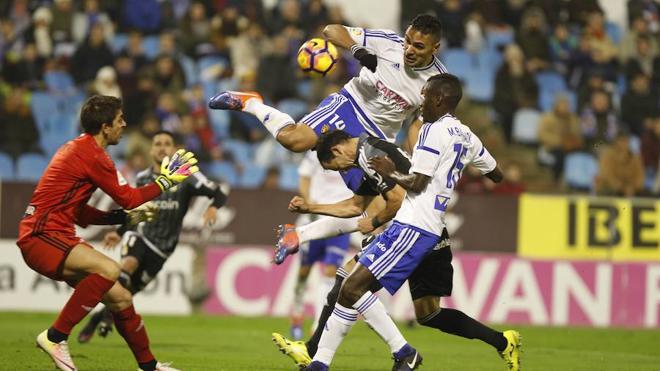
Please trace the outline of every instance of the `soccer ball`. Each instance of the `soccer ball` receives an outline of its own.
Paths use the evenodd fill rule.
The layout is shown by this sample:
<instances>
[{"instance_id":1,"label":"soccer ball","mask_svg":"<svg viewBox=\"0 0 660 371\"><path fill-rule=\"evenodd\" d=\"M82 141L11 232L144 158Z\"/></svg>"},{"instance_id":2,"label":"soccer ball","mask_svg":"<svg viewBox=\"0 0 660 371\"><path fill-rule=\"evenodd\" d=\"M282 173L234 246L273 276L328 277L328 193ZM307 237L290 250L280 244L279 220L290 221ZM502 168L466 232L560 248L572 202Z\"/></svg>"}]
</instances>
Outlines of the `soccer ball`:
<instances>
[{"instance_id":1,"label":"soccer ball","mask_svg":"<svg viewBox=\"0 0 660 371\"><path fill-rule=\"evenodd\" d=\"M303 71L312 75L324 76L333 71L336 65L338 54L336 47L330 42L324 39L318 38L314 38L307 41L298 49L297 60L299 66Z\"/></svg>"}]
</instances>

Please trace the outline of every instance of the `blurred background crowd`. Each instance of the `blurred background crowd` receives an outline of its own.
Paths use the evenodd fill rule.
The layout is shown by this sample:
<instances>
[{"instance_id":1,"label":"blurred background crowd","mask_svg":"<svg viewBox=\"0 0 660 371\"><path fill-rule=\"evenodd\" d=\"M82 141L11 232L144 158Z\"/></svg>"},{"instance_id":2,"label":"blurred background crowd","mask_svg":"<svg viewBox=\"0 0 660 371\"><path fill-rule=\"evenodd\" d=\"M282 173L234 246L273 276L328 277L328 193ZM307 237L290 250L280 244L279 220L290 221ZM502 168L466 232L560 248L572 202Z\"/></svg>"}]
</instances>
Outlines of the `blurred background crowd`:
<instances>
[{"instance_id":1,"label":"blurred background crowd","mask_svg":"<svg viewBox=\"0 0 660 371\"><path fill-rule=\"evenodd\" d=\"M345 52L334 74L322 79L309 79L297 69L294 54L305 39L319 35L326 24L337 23L362 27L376 27L371 24L351 24L344 16L352 9L330 0L7 0L0 3L0 179L37 180L56 148L79 133L77 115L81 102L92 93L122 97L128 128L120 145L110 149L128 179L151 163L149 148L151 134L163 128L177 133L184 146L197 154L206 173L239 188L297 189L299 156L285 151L250 115L206 109L208 97L221 90L258 90L269 103L299 119L358 72L360 66ZM625 3L625 25L611 21L601 0L401 0L399 33L418 12L436 14L445 27L440 57L450 72L462 78L465 94L457 115L480 136L505 169L506 181L495 187L468 168L461 181L462 193L583 192L606 195L651 196L660 194L660 58L658 52L660 30L659 5L655 0L611 0Z\"/></svg>"}]
</instances>

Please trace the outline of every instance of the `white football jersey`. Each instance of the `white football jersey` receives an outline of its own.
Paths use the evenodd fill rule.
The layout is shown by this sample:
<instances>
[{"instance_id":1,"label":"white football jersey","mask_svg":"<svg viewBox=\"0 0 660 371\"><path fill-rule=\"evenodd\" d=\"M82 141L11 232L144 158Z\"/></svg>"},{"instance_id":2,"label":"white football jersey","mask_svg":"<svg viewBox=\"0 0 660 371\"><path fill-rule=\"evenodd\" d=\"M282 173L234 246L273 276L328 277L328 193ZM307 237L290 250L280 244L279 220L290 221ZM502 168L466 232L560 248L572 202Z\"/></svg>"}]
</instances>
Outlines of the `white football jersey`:
<instances>
[{"instance_id":1,"label":"white football jersey","mask_svg":"<svg viewBox=\"0 0 660 371\"><path fill-rule=\"evenodd\" d=\"M390 141L394 140L404 121L416 114L422 101L421 92L423 86L429 77L441 73L448 73L445 67L435 56L428 66L420 68L411 68L406 66L404 62L404 39L393 31L372 29L354 28L347 27L348 32L357 44L365 47L379 58L375 74L366 68L362 68L358 76L351 79L344 87L362 123L371 135Z\"/></svg>"},{"instance_id":2,"label":"white football jersey","mask_svg":"<svg viewBox=\"0 0 660 371\"><path fill-rule=\"evenodd\" d=\"M310 177L309 196L311 202L315 203L328 204L335 203L353 197L353 193L346 186L339 172L327 170L323 169L314 151L308 151L299 166L298 170L300 177Z\"/></svg>"},{"instance_id":3,"label":"white football jersey","mask_svg":"<svg viewBox=\"0 0 660 371\"><path fill-rule=\"evenodd\" d=\"M395 218L397 221L415 226L440 236L445 225L444 216L448 204L452 196L456 185L466 165L470 164L478 169L483 175L495 170L496 161L485 148L478 137L472 131L452 115L447 114L433 123L425 123L420 130L418 140L413 153L412 163L410 173L419 173L431 177L427 187L420 193L408 192Z\"/></svg>"}]
</instances>

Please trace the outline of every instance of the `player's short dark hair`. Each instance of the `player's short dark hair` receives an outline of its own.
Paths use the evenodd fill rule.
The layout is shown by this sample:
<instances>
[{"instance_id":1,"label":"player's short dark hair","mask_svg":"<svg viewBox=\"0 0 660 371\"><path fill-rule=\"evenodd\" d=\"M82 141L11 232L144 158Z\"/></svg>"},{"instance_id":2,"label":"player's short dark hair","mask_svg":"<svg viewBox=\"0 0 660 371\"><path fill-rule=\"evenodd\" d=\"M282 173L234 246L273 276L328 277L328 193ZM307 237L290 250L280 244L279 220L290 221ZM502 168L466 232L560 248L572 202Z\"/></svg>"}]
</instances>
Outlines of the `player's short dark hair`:
<instances>
[{"instance_id":1,"label":"player's short dark hair","mask_svg":"<svg viewBox=\"0 0 660 371\"><path fill-rule=\"evenodd\" d=\"M166 135L170 136L172 140L175 145L179 143L179 137L172 132L170 131L161 129L161 130L156 131L153 135L152 138L154 138L158 135Z\"/></svg>"},{"instance_id":2,"label":"player's short dark hair","mask_svg":"<svg viewBox=\"0 0 660 371\"><path fill-rule=\"evenodd\" d=\"M117 114L122 107L122 99L110 96L93 95L85 102L81 110L80 119L82 128L84 132L93 135L95 135L99 133L103 124L107 124L111 125Z\"/></svg>"},{"instance_id":3,"label":"player's short dark hair","mask_svg":"<svg viewBox=\"0 0 660 371\"><path fill-rule=\"evenodd\" d=\"M410 23L410 27L424 34L430 34L435 36L436 40L440 40L442 36L442 25L439 19L434 16L427 14L420 14L415 17Z\"/></svg>"},{"instance_id":4,"label":"player's short dark hair","mask_svg":"<svg viewBox=\"0 0 660 371\"><path fill-rule=\"evenodd\" d=\"M427 81L428 85L427 89L431 90L426 94L443 95L452 109L456 108L462 97L462 88L460 80L457 76L447 73L442 73L430 77Z\"/></svg>"},{"instance_id":5,"label":"player's short dark hair","mask_svg":"<svg viewBox=\"0 0 660 371\"><path fill-rule=\"evenodd\" d=\"M320 163L326 163L330 161L335 157L331 150L334 146L350 139L351 137L349 134L341 130L335 130L324 134L318 138L317 143L315 149L317 153L317 157Z\"/></svg>"}]
</instances>

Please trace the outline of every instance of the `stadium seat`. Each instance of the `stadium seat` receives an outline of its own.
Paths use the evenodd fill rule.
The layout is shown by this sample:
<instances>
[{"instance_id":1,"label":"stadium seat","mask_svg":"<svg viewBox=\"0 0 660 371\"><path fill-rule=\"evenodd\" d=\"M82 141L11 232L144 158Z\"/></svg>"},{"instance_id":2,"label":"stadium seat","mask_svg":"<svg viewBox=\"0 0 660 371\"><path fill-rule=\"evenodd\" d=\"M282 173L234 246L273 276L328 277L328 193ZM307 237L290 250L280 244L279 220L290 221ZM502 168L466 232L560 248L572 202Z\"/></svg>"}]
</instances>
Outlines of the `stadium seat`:
<instances>
[{"instance_id":1,"label":"stadium seat","mask_svg":"<svg viewBox=\"0 0 660 371\"><path fill-rule=\"evenodd\" d=\"M238 175L234 164L228 161L213 161L207 168L208 174L212 177L222 180L226 182L231 186L236 186L238 183Z\"/></svg>"},{"instance_id":2,"label":"stadium seat","mask_svg":"<svg viewBox=\"0 0 660 371\"><path fill-rule=\"evenodd\" d=\"M577 108L577 97L575 92L569 90L552 92L542 90L539 95L539 106L542 112L547 112L552 110L557 96L558 95L562 94L568 97L571 112L576 112Z\"/></svg>"},{"instance_id":3,"label":"stadium seat","mask_svg":"<svg viewBox=\"0 0 660 371\"><path fill-rule=\"evenodd\" d=\"M61 71L49 71L44 74L44 80L49 91L64 92L74 89L74 83L72 77L68 73Z\"/></svg>"},{"instance_id":4,"label":"stadium seat","mask_svg":"<svg viewBox=\"0 0 660 371\"><path fill-rule=\"evenodd\" d=\"M540 118L540 113L534 109L523 108L517 111L514 116L512 134L514 140L518 143L532 145L538 143L538 129Z\"/></svg>"},{"instance_id":5,"label":"stadium seat","mask_svg":"<svg viewBox=\"0 0 660 371\"><path fill-rule=\"evenodd\" d=\"M254 151L250 144L239 140L226 139L228 140L223 141L221 145L226 151L230 152L234 159L234 160L244 166L253 162L253 155Z\"/></svg>"},{"instance_id":6,"label":"stadium seat","mask_svg":"<svg viewBox=\"0 0 660 371\"><path fill-rule=\"evenodd\" d=\"M495 72L490 70L487 68L476 68L471 70L466 79L466 91L468 96L473 100L479 102L491 102L494 92L494 88Z\"/></svg>"},{"instance_id":7,"label":"stadium seat","mask_svg":"<svg viewBox=\"0 0 660 371\"><path fill-rule=\"evenodd\" d=\"M619 44L621 40L621 30L618 24L615 23L610 21L607 21L605 26L605 30L607 34L612 40L615 44Z\"/></svg>"},{"instance_id":8,"label":"stadium seat","mask_svg":"<svg viewBox=\"0 0 660 371\"><path fill-rule=\"evenodd\" d=\"M544 71L535 74L535 79L541 90L545 90L556 91L566 90L566 84L564 79L559 73L551 71Z\"/></svg>"},{"instance_id":9,"label":"stadium seat","mask_svg":"<svg viewBox=\"0 0 660 371\"><path fill-rule=\"evenodd\" d=\"M570 188L578 190L592 190L593 188L594 179L598 172L598 165L597 161L592 154L581 152L572 153L565 157L564 162L564 181Z\"/></svg>"},{"instance_id":10,"label":"stadium seat","mask_svg":"<svg viewBox=\"0 0 660 371\"><path fill-rule=\"evenodd\" d=\"M199 81L199 72L195 63L192 59L186 56L180 56L178 59L179 63L180 63L184 73L186 81L186 86L190 87L197 84Z\"/></svg>"},{"instance_id":11,"label":"stadium seat","mask_svg":"<svg viewBox=\"0 0 660 371\"><path fill-rule=\"evenodd\" d=\"M14 178L15 176L14 163L12 157L5 153L0 152L0 179L10 180Z\"/></svg>"},{"instance_id":12,"label":"stadium seat","mask_svg":"<svg viewBox=\"0 0 660 371\"><path fill-rule=\"evenodd\" d=\"M448 70L453 74L462 80L466 80L469 76L475 64L474 56L462 49L453 48L444 50L441 54L441 59Z\"/></svg>"},{"instance_id":13,"label":"stadium seat","mask_svg":"<svg viewBox=\"0 0 660 371\"><path fill-rule=\"evenodd\" d=\"M304 100L292 98L281 100L278 104L277 109L290 115L296 121L302 118L308 111L308 107Z\"/></svg>"},{"instance_id":14,"label":"stadium seat","mask_svg":"<svg viewBox=\"0 0 660 371\"><path fill-rule=\"evenodd\" d=\"M279 184L280 188L285 190L296 191L298 190L299 182L298 165L294 164L287 163L280 165L280 175Z\"/></svg>"},{"instance_id":15,"label":"stadium seat","mask_svg":"<svg viewBox=\"0 0 660 371\"><path fill-rule=\"evenodd\" d=\"M252 189L259 188L262 184L264 180L266 173L266 169L260 166L253 164L247 163L249 164L245 164L242 172L239 178L238 186L242 188Z\"/></svg>"},{"instance_id":16,"label":"stadium seat","mask_svg":"<svg viewBox=\"0 0 660 371\"><path fill-rule=\"evenodd\" d=\"M16 166L16 178L21 180L38 181L48 164L48 159L42 155L31 153L27 153L29 154L24 154L19 157Z\"/></svg>"},{"instance_id":17,"label":"stadium seat","mask_svg":"<svg viewBox=\"0 0 660 371\"><path fill-rule=\"evenodd\" d=\"M506 46L514 41L514 33L512 29L508 28L509 29L495 30L489 30L486 35L486 39L487 47L491 49L497 49L500 47Z\"/></svg>"},{"instance_id":18,"label":"stadium seat","mask_svg":"<svg viewBox=\"0 0 660 371\"><path fill-rule=\"evenodd\" d=\"M112 52L116 55L120 53L126 46L128 42L128 36L127 34L119 33L120 34L115 34L111 41L110 45Z\"/></svg>"},{"instance_id":19,"label":"stadium seat","mask_svg":"<svg viewBox=\"0 0 660 371\"><path fill-rule=\"evenodd\" d=\"M31 101L31 109L38 128L46 125L47 119L58 112L57 102L50 94L42 92L36 92L32 94Z\"/></svg>"},{"instance_id":20,"label":"stadium seat","mask_svg":"<svg viewBox=\"0 0 660 371\"><path fill-rule=\"evenodd\" d=\"M160 41L158 35L150 35L143 38L142 44L145 55L150 59L154 59L158 55L160 51Z\"/></svg>"},{"instance_id":21,"label":"stadium seat","mask_svg":"<svg viewBox=\"0 0 660 371\"><path fill-rule=\"evenodd\" d=\"M210 123L214 133L214 137L220 140L229 136L230 120L230 116L228 111L222 110L209 110L209 117Z\"/></svg>"}]
</instances>

